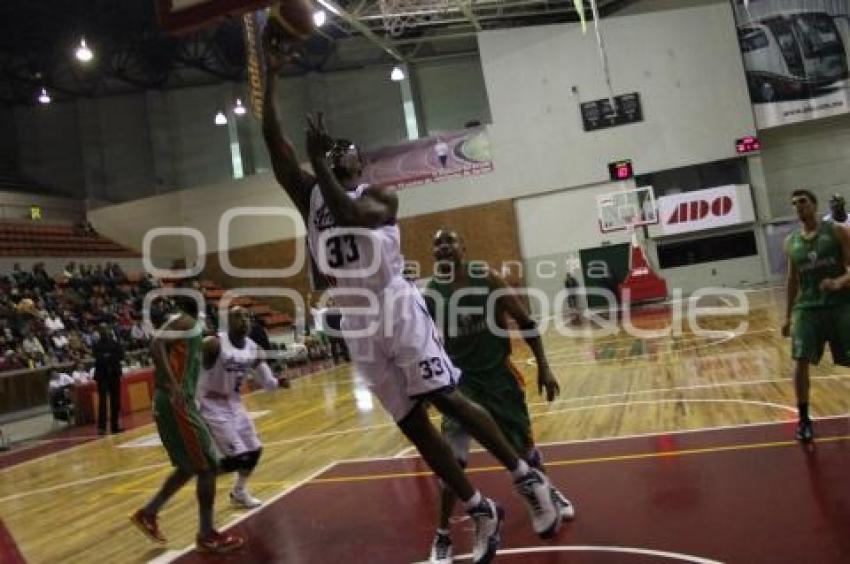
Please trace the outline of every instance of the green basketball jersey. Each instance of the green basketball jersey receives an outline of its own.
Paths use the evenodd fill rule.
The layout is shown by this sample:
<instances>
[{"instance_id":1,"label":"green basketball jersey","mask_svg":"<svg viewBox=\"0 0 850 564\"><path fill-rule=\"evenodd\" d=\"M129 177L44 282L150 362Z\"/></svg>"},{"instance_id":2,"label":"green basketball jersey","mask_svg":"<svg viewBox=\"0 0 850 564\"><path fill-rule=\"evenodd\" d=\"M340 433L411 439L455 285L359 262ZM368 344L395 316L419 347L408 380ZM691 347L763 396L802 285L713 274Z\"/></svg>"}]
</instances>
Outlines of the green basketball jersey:
<instances>
[{"instance_id":1,"label":"green basketball jersey","mask_svg":"<svg viewBox=\"0 0 850 564\"><path fill-rule=\"evenodd\" d=\"M190 398L194 397L200 372L201 362L201 350L203 339L203 332L201 323L197 321L195 326L190 332L190 337L172 342L168 348L168 360L173 374L182 388L185 395ZM155 383L157 388L167 390L171 388L171 382L167 374L158 367L155 372Z\"/></svg>"},{"instance_id":2,"label":"green basketball jersey","mask_svg":"<svg viewBox=\"0 0 850 564\"><path fill-rule=\"evenodd\" d=\"M809 308L826 307L850 302L850 292L845 291L833 292L821 292L819 286L822 280L841 276L846 273L840 239L834 234L834 224L830 221L823 221L815 234L805 239L798 228L788 238L787 249L788 254L799 274L799 291L794 308Z\"/></svg>"},{"instance_id":3,"label":"green basketball jersey","mask_svg":"<svg viewBox=\"0 0 850 564\"><path fill-rule=\"evenodd\" d=\"M464 293L457 302L457 306L454 312L450 311L453 289L450 284L442 283L435 279L429 281L428 288L437 292L443 297L442 304L437 305L442 309L442 315L436 314L436 321L444 325L440 329L445 340L445 347L455 365L463 372L465 380L469 373L479 373L505 367L511 352L510 338L495 335L488 327L487 316L488 297L493 289L488 281L485 270L463 265L469 273L467 289L456 290Z\"/></svg>"}]
</instances>

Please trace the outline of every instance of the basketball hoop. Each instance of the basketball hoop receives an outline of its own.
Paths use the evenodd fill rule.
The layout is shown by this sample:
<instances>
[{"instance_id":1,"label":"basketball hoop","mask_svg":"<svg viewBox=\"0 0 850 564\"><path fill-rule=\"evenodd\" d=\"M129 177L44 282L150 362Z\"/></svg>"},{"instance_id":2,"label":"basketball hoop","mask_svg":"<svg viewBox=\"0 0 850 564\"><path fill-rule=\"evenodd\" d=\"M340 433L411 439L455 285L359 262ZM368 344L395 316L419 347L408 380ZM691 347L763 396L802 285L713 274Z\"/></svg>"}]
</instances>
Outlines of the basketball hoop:
<instances>
[{"instance_id":1,"label":"basketball hoop","mask_svg":"<svg viewBox=\"0 0 850 564\"><path fill-rule=\"evenodd\" d=\"M414 27L430 20L433 16L450 11L452 0L379 0L379 6L384 27L388 34L394 37L401 36L406 28Z\"/></svg>"}]
</instances>

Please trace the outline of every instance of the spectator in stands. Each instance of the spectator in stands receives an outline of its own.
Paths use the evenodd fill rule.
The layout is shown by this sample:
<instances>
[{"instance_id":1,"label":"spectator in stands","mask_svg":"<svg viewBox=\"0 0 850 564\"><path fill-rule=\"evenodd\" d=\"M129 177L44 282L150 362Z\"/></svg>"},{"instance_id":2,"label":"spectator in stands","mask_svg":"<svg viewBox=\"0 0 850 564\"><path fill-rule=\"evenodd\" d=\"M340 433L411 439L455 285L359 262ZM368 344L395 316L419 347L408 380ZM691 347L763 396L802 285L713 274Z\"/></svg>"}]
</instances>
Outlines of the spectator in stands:
<instances>
[{"instance_id":1,"label":"spectator in stands","mask_svg":"<svg viewBox=\"0 0 850 564\"><path fill-rule=\"evenodd\" d=\"M49 372L49 378L48 387L51 392L63 388L74 385L74 381L70 375L64 372L60 372L56 369L51 369Z\"/></svg>"},{"instance_id":2,"label":"spectator in stands","mask_svg":"<svg viewBox=\"0 0 850 564\"><path fill-rule=\"evenodd\" d=\"M71 375L72 378L76 384L83 384L92 380L90 370L86 370L84 365L82 361L77 361L74 366L74 369Z\"/></svg>"},{"instance_id":3,"label":"spectator in stands","mask_svg":"<svg viewBox=\"0 0 850 564\"><path fill-rule=\"evenodd\" d=\"M38 262L33 267L33 278L35 286L38 288L41 294L51 291L55 286L55 282L47 273L43 262Z\"/></svg>"},{"instance_id":4,"label":"spectator in stands","mask_svg":"<svg viewBox=\"0 0 850 564\"><path fill-rule=\"evenodd\" d=\"M133 349L139 349L147 346L149 341L149 336L146 332L140 320L135 320L130 331L130 340Z\"/></svg>"},{"instance_id":5,"label":"spectator in stands","mask_svg":"<svg viewBox=\"0 0 850 564\"><path fill-rule=\"evenodd\" d=\"M88 352L84 344L79 331L77 330L73 330L68 333L68 350L70 355L75 358L81 358Z\"/></svg>"},{"instance_id":6,"label":"spectator in stands","mask_svg":"<svg viewBox=\"0 0 850 564\"><path fill-rule=\"evenodd\" d=\"M12 276L12 280L15 285L19 287L25 287L30 285L29 280L30 282L31 276L29 273L22 271L19 263L14 263L13 268Z\"/></svg>"},{"instance_id":7,"label":"spectator in stands","mask_svg":"<svg viewBox=\"0 0 850 564\"><path fill-rule=\"evenodd\" d=\"M52 349L59 362L65 362L69 356L69 340L66 331L62 330L55 333L52 337Z\"/></svg>"},{"instance_id":8,"label":"spectator in stands","mask_svg":"<svg viewBox=\"0 0 850 564\"><path fill-rule=\"evenodd\" d=\"M94 378L98 386L99 403L98 416L98 434L106 434L106 416L107 406L109 404L111 433L115 434L123 432L120 422L120 394L122 371L122 362L124 358L124 352L122 348L106 325L101 325L98 331L99 337L94 347L95 367Z\"/></svg>"},{"instance_id":9,"label":"spectator in stands","mask_svg":"<svg viewBox=\"0 0 850 564\"><path fill-rule=\"evenodd\" d=\"M52 333L64 330L65 326L62 320L59 316L55 310L48 310L47 315L44 321L45 328L46 328L48 333Z\"/></svg>"},{"instance_id":10,"label":"spectator in stands","mask_svg":"<svg viewBox=\"0 0 850 564\"><path fill-rule=\"evenodd\" d=\"M77 276L77 271L75 262L71 261L65 267L63 271L62 275L67 284L69 282Z\"/></svg>"},{"instance_id":11,"label":"spectator in stands","mask_svg":"<svg viewBox=\"0 0 850 564\"><path fill-rule=\"evenodd\" d=\"M22 344L23 352L33 358L40 357L44 357L46 353L43 345L39 339L33 334L29 334L23 339Z\"/></svg>"}]
</instances>

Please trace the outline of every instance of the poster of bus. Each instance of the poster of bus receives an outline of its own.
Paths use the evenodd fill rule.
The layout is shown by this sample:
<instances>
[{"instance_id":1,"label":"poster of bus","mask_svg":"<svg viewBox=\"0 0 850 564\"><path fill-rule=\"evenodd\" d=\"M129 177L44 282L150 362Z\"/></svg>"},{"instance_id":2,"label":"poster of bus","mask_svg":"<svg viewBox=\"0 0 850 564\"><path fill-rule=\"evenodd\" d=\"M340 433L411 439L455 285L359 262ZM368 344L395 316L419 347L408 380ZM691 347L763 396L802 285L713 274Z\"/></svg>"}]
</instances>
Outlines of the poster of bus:
<instances>
[{"instance_id":1,"label":"poster of bus","mask_svg":"<svg viewBox=\"0 0 850 564\"><path fill-rule=\"evenodd\" d=\"M735 13L739 43L758 128L762 129L811 120L850 112L850 72L847 67L850 54L850 0L735 0Z\"/></svg>"}]
</instances>

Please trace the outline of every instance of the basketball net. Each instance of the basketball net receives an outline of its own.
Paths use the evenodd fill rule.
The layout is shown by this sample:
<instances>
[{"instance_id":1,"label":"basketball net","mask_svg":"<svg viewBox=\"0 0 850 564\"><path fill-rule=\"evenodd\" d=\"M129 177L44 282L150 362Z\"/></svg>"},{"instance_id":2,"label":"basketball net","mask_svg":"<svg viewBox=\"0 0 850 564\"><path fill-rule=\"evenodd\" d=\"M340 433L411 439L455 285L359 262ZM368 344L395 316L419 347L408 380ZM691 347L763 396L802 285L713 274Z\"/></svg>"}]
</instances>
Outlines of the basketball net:
<instances>
[{"instance_id":1,"label":"basketball net","mask_svg":"<svg viewBox=\"0 0 850 564\"><path fill-rule=\"evenodd\" d=\"M414 27L427 21L436 14L448 12L452 4L459 4L468 0L379 0L378 4L382 15L383 24L387 33L394 37L400 36L406 28Z\"/></svg>"}]
</instances>

